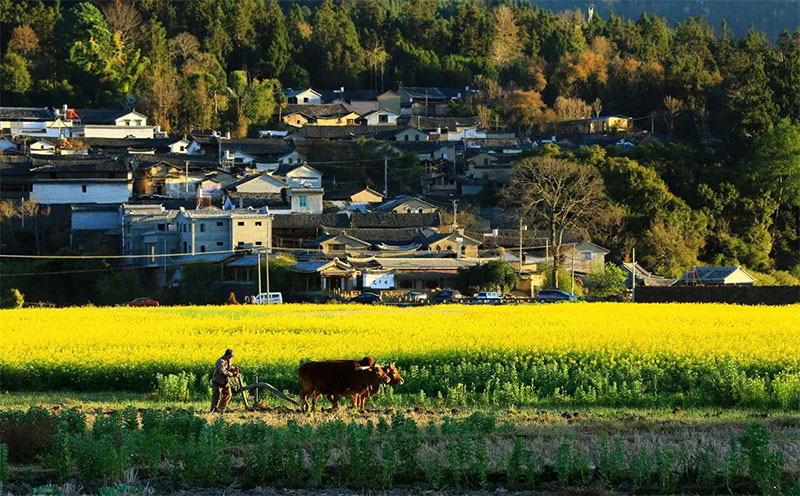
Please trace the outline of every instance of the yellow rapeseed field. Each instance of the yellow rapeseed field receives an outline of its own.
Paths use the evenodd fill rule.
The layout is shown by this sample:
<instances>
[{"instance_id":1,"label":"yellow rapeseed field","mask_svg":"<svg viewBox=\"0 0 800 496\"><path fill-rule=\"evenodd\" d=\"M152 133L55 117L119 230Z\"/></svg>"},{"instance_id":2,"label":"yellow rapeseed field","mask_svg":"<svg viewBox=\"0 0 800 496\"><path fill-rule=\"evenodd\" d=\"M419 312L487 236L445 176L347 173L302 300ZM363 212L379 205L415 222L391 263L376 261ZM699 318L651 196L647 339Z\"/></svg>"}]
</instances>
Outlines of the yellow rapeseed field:
<instances>
[{"instance_id":1,"label":"yellow rapeseed field","mask_svg":"<svg viewBox=\"0 0 800 496\"><path fill-rule=\"evenodd\" d=\"M403 365L432 363L439 359L454 365L474 361L536 361L553 356L564 366L601 367L672 368L706 369L728 359L742 367L756 367L773 372L797 370L800 359L800 306L756 307L704 304L625 304L603 303L505 306L440 306L409 308L375 307L344 305L290 305L263 307L87 308L0 310L0 389L63 387L86 388L136 387L137 382L151 384L156 371L185 371L199 372L209 369L225 348L233 348L243 369L280 372L288 377L302 360L373 356L382 361L397 360Z\"/></svg>"}]
</instances>

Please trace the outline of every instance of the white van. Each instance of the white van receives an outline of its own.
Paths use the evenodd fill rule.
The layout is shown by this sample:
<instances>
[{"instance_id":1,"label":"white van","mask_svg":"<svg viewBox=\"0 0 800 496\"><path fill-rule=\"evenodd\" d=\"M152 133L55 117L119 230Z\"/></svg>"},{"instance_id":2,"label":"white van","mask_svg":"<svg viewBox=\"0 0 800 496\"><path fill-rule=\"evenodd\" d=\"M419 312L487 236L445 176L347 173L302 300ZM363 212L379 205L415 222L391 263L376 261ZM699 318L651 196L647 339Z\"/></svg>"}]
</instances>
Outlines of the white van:
<instances>
[{"instance_id":1,"label":"white van","mask_svg":"<svg viewBox=\"0 0 800 496\"><path fill-rule=\"evenodd\" d=\"M477 293L476 298L477 302L480 303L495 304L503 302L503 298L502 294L498 292L488 291L482 291Z\"/></svg>"},{"instance_id":2,"label":"white van","mask_svg":"<svg viewBox=\"0 0 800 496\"><path fill-rule=\"evenodd\" d=\"M282 296L282 292L273 292L267 293L265 292L258 295L252 296L252 304L283 304Z\"/></svg>"}]
</instances>

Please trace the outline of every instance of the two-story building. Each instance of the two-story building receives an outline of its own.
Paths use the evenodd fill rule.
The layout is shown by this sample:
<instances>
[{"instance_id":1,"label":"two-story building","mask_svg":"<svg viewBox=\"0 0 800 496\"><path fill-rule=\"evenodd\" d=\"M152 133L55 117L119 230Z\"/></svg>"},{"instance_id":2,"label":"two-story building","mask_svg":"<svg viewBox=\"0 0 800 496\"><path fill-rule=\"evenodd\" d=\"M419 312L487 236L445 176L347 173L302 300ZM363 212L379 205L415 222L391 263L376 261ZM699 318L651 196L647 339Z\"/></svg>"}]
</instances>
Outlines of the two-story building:
<instances>
[{"instance_id":1,"label":"two-story building","mask_svg":"<svg viewBox=\"0 0 800 496\"><path fill-rule=\"evenodd\" d=\"M66 157L53 156L40 160L34 160L34 165L31 169L31 191L29 196L31 200L43 204L96 203L126 203L131 197L133 181L132 171L128 164L120 160L105 157L95 158L70 156Z\"/></svg>"},{"instance_id":2,"label":"two-story building","mask_svg":"<svg viewBox=\"0 0 800 496\"><path fill-rule=\"evenodd\" d=\"M272 216L262 211L247 209L224 210L215 208L206 208L194 210L188 210L181 208L175 218L180 252L193 255L200 253L216 251L231 251L236 249L253 248L271 248Z\"/></svg>"}]
</instances>

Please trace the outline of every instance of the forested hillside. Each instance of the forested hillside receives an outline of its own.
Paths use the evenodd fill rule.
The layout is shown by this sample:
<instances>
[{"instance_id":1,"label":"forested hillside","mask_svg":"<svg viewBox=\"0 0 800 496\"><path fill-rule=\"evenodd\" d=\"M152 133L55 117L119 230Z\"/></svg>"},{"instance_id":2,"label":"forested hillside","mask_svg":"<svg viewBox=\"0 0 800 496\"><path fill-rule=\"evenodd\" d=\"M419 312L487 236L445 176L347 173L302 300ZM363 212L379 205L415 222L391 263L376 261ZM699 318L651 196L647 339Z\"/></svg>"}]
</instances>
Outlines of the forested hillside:
<instances>
[{"instance_id":1,"label":"forested hillside","mask_svg":"<svg viewBox=\"0 0 800 496\"><path fill-rule=\"evenodd\" d=\"M669 136L669 145L640 147L624 156L596 150L566 157L589 162L601 169L610 198L623 209L618 226L599 237L621 257L636 244L653 268L673 274L698 261L746 265L757 270L794 270L800 276L798 233L800 205L800 30L769 36L753 29L736 37L726 24L712 26L704 17L677 21L647 14L631 21L597 11L589 20L585 10L558 13L526 3L406 1L367 0L302 4L272 0L227 0L107 2L19 2L2 0L2 105L129 106L148 113L165 130L173 134L199 128L231 130L241 135L267 123L282 100L281 87L388 89L404 86L474 87L480 91L450 112L456 115L478 115L483 125L542 135L556 121L600 114L627 114Z\"/></svg>"}]
</instances>

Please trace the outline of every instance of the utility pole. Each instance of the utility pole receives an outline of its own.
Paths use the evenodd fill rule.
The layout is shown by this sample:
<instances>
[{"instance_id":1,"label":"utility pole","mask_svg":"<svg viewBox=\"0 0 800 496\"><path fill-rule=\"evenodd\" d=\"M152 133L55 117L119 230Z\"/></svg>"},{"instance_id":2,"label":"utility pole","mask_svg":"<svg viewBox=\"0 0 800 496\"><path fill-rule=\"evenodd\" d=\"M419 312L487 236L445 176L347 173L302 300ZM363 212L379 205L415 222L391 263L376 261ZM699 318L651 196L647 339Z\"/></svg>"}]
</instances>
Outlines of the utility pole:
<instances>
[{"instance_id":1,"label":"utility pole","mask_svg":"<svg viewBox=\"0 0 800 496\"><path fill-rule=\"evenodd\" d=\"M632 251L632 272L631 270L632 275L631 290L632 290L631 297L631 301L635 303L635 293L636 279L635 281L636 273L636 259L635 246Z\"/></svg>"},{"instance_id":2,"label":"utility pole","mask_svg":"<svg viewBox=\"0 0 800 496\"><path fill-rule=\"evenodd\" d=\"M523 220L520 216L519 225L519 273L521 277L523 266L523 230L527 230L527 226L523 226Z\"/></svg>"},{"instance_id":3,"label":"utility pole","mask_svg":"<svg viewBox=\"0 0 800 496\"><path fill-rule=\"evenodd\" d=\"M457 204L458 200L454 199L453 201L452 199L453 207L453 228L454 230L458 227L457 220Z\"/></svg>"},{"instance_id":4,"label":"utility pole","mask_svg":"<svg viewBox=\"0 0 800 496\"><path fill-rule=\"evenodd\" d=\"M269 259L270 251L268 247L265 255L266 267L265 271L266 281L266 289L268 301L269 304L270 283L269 268Z\"/></svg>"},{"instance_id":5,"label":"utility pole","mask_svg":"<svg viewBox=\"0 0 800 496\"><path fill-rule=\"evenodd\" d=\"M570 292L573 296L574 294L574 288L575 268L575 255L574 250L576 250L578 246L574 245L573 246L573 251L571 254L571 288Z\"/></svg>"},{"instance_id":6,"label":"utility pole","mask_svg":"<svg viewBox=\"0 0 800 496\"><path fill-rule=\"evenodd\" d=\"M185 161L185 191L188 195L189 189L189 175L188 173L189 161Z\"/></svg>"},{"instance_id":7,"label":"utility pole","mask_svg":"<svg viewBox=\"0 0 800 496\"><path fill-rule=\"evenodd\" d=\"M384 155L384 190L383 192L384 198L388 198L388 157Z\"/></svg>"},{"instance_id":8,"label":"utility pole","mask_svg":"<svg viewBox=\"0 0 800 496\"><path fill-rule=\"evenodd\" d=\"M258 293L259 298L262 292L261 276L260 267L260 253L256 251L257 263L257 277Z\"/></svg>"}]
</instances>

